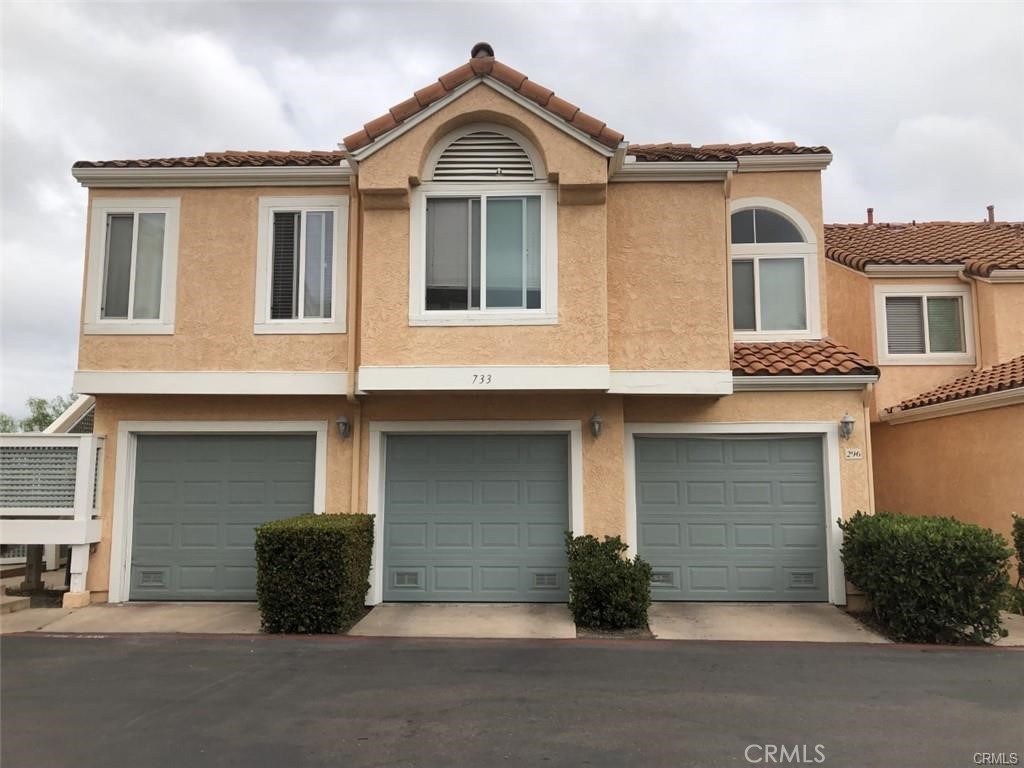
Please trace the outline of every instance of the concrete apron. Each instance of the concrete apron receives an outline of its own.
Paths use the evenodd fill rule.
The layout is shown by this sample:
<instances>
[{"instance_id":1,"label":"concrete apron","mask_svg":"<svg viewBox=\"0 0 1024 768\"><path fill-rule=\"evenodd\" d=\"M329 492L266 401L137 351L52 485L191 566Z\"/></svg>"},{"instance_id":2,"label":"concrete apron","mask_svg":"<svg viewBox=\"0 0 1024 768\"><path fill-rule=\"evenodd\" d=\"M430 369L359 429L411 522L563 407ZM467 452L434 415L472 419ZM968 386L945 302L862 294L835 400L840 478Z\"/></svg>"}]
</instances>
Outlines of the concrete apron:
<instances>
[{"instance_id":1,"label":"concrete apron","mask_svg":"<svg viewBox=\"0 0 1024 768\"><path fill-rule=\"evenodd\" d=\"M483 603L385 603L377 606L348 633L357 636L482 638L547 638L576 638L576 628L567 606L562 604Z\"/></svg>"},{"instance_id":2,"label":"concrete apron","mask_svg":"<svg viewBox=\"0 0 1024 768\"><path fill-rule=\"evenodd\" d=\"M682 640L734 640L751 641L889 643L887 639L873 632L836 606L818 603L685 603L657 602L652 604L650 611L650 629L657 639Z\"/></svg>"},{"instance_id":3,"label":"concrete apron","mask_svg":"<svg viewBox=\"0 0 1024 768\"><path fill-rule=\"evenodd\" d=\"M260 615L256 603L155 603L97 604L75 610L54 609L53 619L39 626L27 626L19 630L15 628L15 622L3 622L2 632L27 631L42 631L50 633L78 633L97 634L120 633L185 633L252 634L260 632ZM35 609L21 612L27 620L34 619Z\"/></svg>"}]
</instances>

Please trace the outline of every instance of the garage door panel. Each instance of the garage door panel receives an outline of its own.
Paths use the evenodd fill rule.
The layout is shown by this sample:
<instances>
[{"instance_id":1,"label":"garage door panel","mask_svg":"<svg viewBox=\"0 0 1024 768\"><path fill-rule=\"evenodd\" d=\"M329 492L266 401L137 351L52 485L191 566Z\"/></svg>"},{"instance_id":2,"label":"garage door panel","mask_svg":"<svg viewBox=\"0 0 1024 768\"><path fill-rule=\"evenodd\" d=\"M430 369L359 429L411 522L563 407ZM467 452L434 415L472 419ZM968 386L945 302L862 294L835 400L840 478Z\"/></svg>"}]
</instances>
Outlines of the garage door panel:
<instances>
[{"instance_id":1,"label":"garage door panel","mask_svg":"<svg viewBox=\"0 0 1024 768\"><path fill-rule=\"evenodd\" d=\"M652 596L658 600L827 600L825 507L821 439L815 437L697 438L636 438L638 552L653 565ZM679 487L685 490L674 503L665 488ZM673 454L678 460L670 467L666 459Z\"/></svg>"},{"instance_id":2,"label":"garage door panel","mask_svg":"<svg viewBox=\"0 0 1024 768\"><path fill-rule=\"evenodd\" d=\"M313 511L315 439L312 435L227 434L219 435L145 435L138 437L130 587L131 600L255 600L255 527L267 521Z\"/></svg>"},{"instance_id":3,"label":"garage door panel","mask_svg":"<svg viewBox=\"0 0 1024 768\"><path fill-rule=\"evenodd\" d=\"M518 601L530 600L561 601L567 599L563 534L568 527L568 461L567 438L554 435L520 435L454 434L450 435L394 435L387 438L385 468L384 550L385 600ZM421 488L414 502L408 501L410 483Z\"/></svg>"}]
</instances>

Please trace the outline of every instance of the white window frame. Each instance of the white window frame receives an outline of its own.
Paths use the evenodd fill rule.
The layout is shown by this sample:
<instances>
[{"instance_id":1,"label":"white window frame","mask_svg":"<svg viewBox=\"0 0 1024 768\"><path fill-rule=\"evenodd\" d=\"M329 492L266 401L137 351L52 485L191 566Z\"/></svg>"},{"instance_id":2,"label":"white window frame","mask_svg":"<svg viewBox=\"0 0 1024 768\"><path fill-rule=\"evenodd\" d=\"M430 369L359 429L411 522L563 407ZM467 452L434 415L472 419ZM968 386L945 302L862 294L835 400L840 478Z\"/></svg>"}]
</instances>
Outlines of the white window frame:
<instances>
[{"instance_id":1,"label":"white window frame","mask_svg":"<svg viewBox=\"0 0 1024 768\"><path fill-rule=\"evenodd\" d=\"M929 285L925 283L907 284L876 285L874 290L875 308L876 351L879 363L886 365L975 365L973 310L970 287L966 285ZM927 298L960 298L965 352L953 352L901 354L888 352L888 340L886 302L887 297L922 298L922 311L924 315L924 329L926 350L930 348L926 303Z\"/></svg>"},{"instance_id":2,"label":"white window frame","mask_svg":"<svg viewBox=\"0 0 1024 768\"><path fill-rule=\"evenodd\" d=\"M130 197L96 197L91 202L90 228L83 332L87 335L165 335L174 333L180 212L180 198ZM107 244L107 221L110 214L132 214L136 217L134 238L137 238L138 216L142 213L161 213L165 215L165 222L161 279L160 313L158 318L145 319L121 318L102 318L102 312ZM134 269L129 290L134 291ZM134 245L132 259L134 267L135 254Z\"/></svg>"},{"instance_id":3,"label":"white window frame","mask_svg":"<svg viewBox=\"0 0 1024 768\"><path fill-rule=\"evenodd\" d=\"M730 206L730 217L737 212L757 208L772 210L790 221L800 232L804 238L805 243L732 244L730 225L729 249L730 323L735 341L789 341L821 338L820 290L817 240L814 229L803 215L794 208L780 201L769 198L751 197L734 200ZM755 324L759 326L761 322L759 271L758 263L762 260L802 258L804 263L804 285L806 328L793 330L738 330L733 327L732 267L734 261L753 261Z\"/></svg>"},{"instance_id":4,"label":"white window frame","mask_svg":"<svg viewBox=\"0 0 1024 768\"><path fill-rule=\"evenodd\" d=\"M346 332L347 298L348 195L316 196L260 197L257 251L254 334L321 334ZM307 318L271 319L271 306L273 217L275 212L301 212L305 222L305 214L311 211L331 211L334 215L332 307L332 318ZM303 226L300 243L300 253L304 253L306 231ZM304 275L300 270L299 287L300 298L304 291Z\"/></svg>"},{"instance_id":5,"label":"white window frame","mask_svg":"<svg viewBox=\"0 0 1024 768\"><path fill-rule=\"evenodd\" d=\"M426 182L413 191L411 208L409 314L409 326L534 325L557 325L557 190L555 185L545 182L514 183ZM479 197L481 201L481 304L486 290L486 198L521 197L540 196L541 258L541 305L539 309L522 309L508 308L453 310L426 310L426 207L428 198L451 197Z\"/></svg>"}]
</instances>

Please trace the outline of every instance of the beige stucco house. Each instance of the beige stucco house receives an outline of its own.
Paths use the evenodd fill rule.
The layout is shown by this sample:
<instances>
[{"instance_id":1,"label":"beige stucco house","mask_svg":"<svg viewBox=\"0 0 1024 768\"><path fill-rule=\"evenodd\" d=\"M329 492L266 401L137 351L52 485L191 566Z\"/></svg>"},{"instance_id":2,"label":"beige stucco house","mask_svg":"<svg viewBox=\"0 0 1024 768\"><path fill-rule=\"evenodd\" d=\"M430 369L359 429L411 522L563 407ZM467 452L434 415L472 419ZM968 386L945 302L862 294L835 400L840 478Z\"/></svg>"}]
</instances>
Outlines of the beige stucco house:
<instances>
[{"instance_id":1,"label":"beige stucco house","mask_svg":"<svg viewBox=\"0 0 1024 768\"><path fill-rule=\"evenodd\" d=\"M220 152L195 157L75 163L74 175L90 192L80 350L74 390L95 397L95 433L105 438L99 496L100 539L88 559L86 587L93 601L253 599L252 527L265 519L303 512L374 514L376 537L369 600L565 601L564 531L619 536L653 564L656 600L846 600L837 519L873 507L868 421L877 367L833 337L819 176L833 158L826 148L779 143L704 146L631 144L609 126L494 58L489 45L479 44L468 61L344 139L342 150L319 152Z\"/></svg>"},{"instance_id":2,"label":"beige stucco house","mask_svg":"<svg viewBox=\"0 0 1024 768\"><path fill-rule=\"evenodd\" d=\"M990 206L987 222L921 222L894 224L870 222L825 226L830 329L834 336L866 354L883 371L871 404L875 497L877 508L919 515L950 515L1010 535L1011 513L1024 513L1024 223L997 222Z\"/></svg>"}]
</instances>

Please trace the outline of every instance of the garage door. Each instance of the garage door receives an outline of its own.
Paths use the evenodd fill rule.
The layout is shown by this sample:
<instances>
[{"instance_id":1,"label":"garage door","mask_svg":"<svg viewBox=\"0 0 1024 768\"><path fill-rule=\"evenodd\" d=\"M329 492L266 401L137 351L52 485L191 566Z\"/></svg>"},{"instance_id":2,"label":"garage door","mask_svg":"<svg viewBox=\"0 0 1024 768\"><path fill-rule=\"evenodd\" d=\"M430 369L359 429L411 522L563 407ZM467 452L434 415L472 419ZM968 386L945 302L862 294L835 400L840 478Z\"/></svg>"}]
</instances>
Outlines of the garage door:
<instances>
[{"instance_id":1,"label":"garage door","mask_svg":"<svg viewBox=\"0 0 1024 768\"><path fill-rule=\"evenodd\" d=\"M247 434L243 435L143 435L138 438L133 526L130 600L255 600L256 577L253 527L267 521L313 511L315 452L314 435Z\"/></svg>"},{"instance_id":2,"label":"garage door","mask_svg":"<svg viewBox=\"0 0 1024 768\"><path fill-rule=\"evenodd\" d=\"M653 564L652 596L662 600L763 601L827 601L825 506L821 439L816 437L685 438L636 438L636 459L639 554Z\"/></svg>"},{"instance_id":3,"label":"garage door","mask_svg":"<svg viewBox=\"0 0 1024 768\"><path fill-rule=\"evenodd\" d=\"M567 601L564 531L569 528L568 439L560 435L388 435L386 441L384 532L384 599L391 601L507 601L560 602Z\"/></svg>"}]
</instances>

